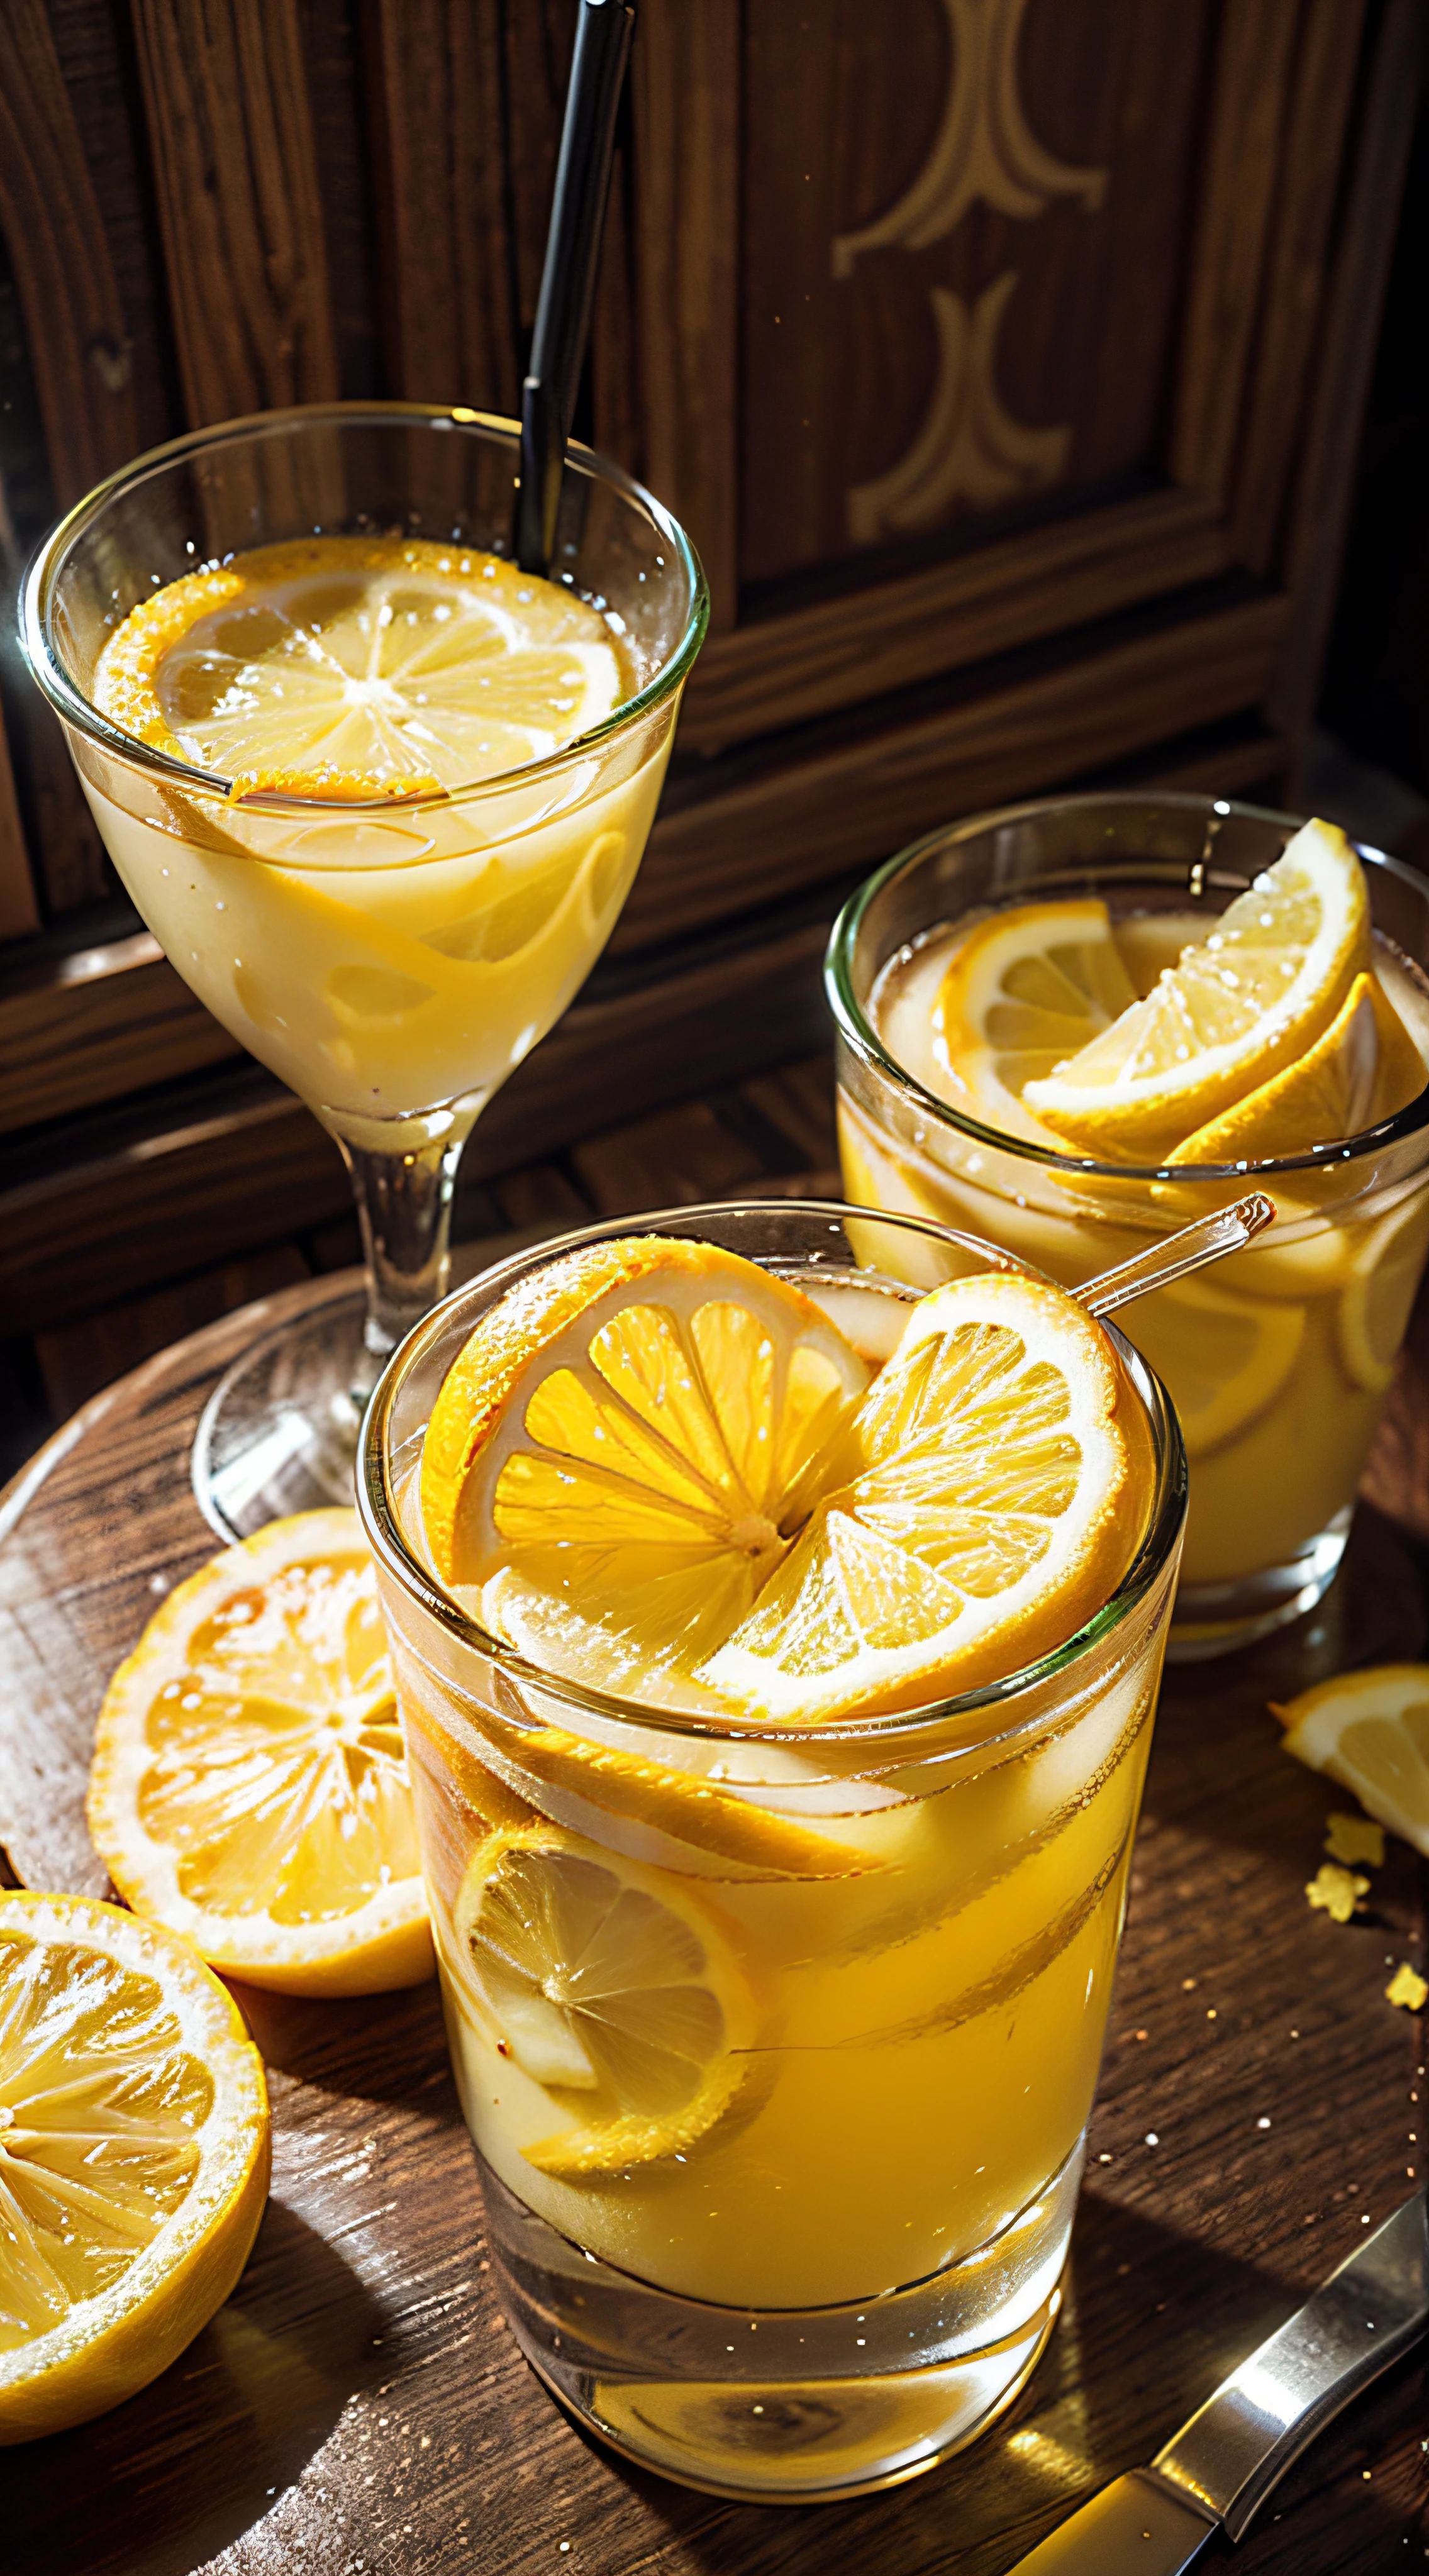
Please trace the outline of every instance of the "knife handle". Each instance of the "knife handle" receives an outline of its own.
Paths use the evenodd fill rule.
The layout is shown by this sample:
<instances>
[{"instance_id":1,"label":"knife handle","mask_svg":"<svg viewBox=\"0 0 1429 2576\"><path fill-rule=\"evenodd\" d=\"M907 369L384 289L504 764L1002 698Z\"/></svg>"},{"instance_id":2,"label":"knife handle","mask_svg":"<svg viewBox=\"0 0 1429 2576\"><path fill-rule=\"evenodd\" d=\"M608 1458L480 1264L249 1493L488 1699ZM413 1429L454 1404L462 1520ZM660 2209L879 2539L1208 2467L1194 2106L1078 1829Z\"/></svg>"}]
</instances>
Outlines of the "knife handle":
<instances>
[{"instance_id":1,"label":"knife handle","mask_svg":"<svg viewBox=\"0 0 1429 2576\"><path fill-rule=\"evenodd\" d=\"M1182 2576L1217 2532L1219 2525L1167 2489L1151 2471L1135 2470L1114 2481L1053 2532L1011 2571L1011 2576Z\"/></svg>"}]
</instances>

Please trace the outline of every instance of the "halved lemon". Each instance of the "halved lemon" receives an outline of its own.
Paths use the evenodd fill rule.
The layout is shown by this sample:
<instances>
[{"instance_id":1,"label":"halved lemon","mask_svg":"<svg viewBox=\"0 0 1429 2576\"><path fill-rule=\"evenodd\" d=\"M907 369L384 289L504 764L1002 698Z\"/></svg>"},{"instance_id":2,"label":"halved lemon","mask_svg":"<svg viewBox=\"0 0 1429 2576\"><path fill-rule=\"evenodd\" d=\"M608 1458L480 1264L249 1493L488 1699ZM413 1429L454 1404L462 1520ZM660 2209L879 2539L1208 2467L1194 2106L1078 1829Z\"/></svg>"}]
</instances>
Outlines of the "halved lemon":
<instances>
[{"instance_id":1,"label":"halved lemon","mask_svg":"<svg viewBox=\"0 0 1429 2576\"><path fill-rule=\"evenodd\" d=\"M349 801L411 795L495 776L544 758L604 720L627 690L617 645L598 613L575 596L492 555L453 543L386 537L319 536L256 549L173 581L131 610L100 656L94 685L98 708L133 737L230 780L234 796L274 791Z\"/></svg>"},{"instance_id":2,"label":"halved lemon","mask_svg":"<svg viewBox=\"0 0 1429 2576\"><path fill-rule=\"evenodd\" d=\"M1173 1388L1188 1459L1203 1457L1246 1428L1274 1401L1294 1368L1305 1330L1304 1305L1241 1299L1199 1280L1186 1280L1139 1301L1126 1320L1128 1335L1166 1384Z\"/></svg>"},{"instance_id":3,"label":"halved lemon","mask_svg":"<svg viewBox=\"0 0 1429 2576\"><path fill-rule=\"evenodd\" d=\"M1414 1304L1429 1247L1429 1204L1422 1189L1414 1189L1371 1226L1345 1230L1354 1247L1337 1311L1337 1335L1341 1358L1354 1384L1370 1392L1381 1392L1388 1387Z\"/></svg>"},{"instance_id":4,"label":"halved lemon","mask_svg":"<svg viewBox=\"0 0 1429 2576\"><path fill-rule=\"evenodd\" d=\"M747 1983L713 1911L687 1889L543 1822L494 1833L473 1857L455 1913L461 1975L499 2036L502 2053L551 2098L553 2132L522 2149L528 2160L548 2175L573 2181L684 2152L720 2118L742 2083L754 2019Z\"/></svg>"},{"instance_id":5,"label":"halved lemon","mask_svg":"<svg viewBox=\"0 0 1429 2576\"><path fill-rule=\"evenodd\" d=\"M576 1254L535 1275L487 1315L450 1373L433 1412L422 1469L422 1501L432 1559L445 1580L480 1586L488 1620L584 1677L649 1697L715 1695L715 1706L798 1725L846 1712L907 1707L1013 1669L1068 1636L1109 1594L1140 1533L1129 1445L1117 1416L1121 1382L1106 1338L1070 1297L1013 1275L951 1281L915 1306L896 1354L866 1394L868 1367L798 1287L709 1246L645 1237Z\"/></svg>"},{"instance_id":6,"label":"halved lemon","mask_svg":"<svg viewBox=\"0 0 1429 2576\"><path fill-rule=\"evenodd\" d=\"M1285 1704L1270 1703L1286 1730L1284 1751L1353 1790L1369 1815L1429 1856L1429 1665L1408 1663L1373 1667L1337 1676L1312 1687Z\"/></svg>"},{"instance_id":7,"label":"halved lemon","mask_svg":"<svg viewBox=\"0 0 1429 2576\"><path fill-rule=\"evenodd\" d=\"M1054 1071L1026 1083L1027 1108L1054 1130L1091 1152L1135 1158L1163 1156L1249 1091L1268 1083L1312 1047L1337 1014L1355 978L1370 963L1368 902L1359 857L1338 827L1315 820L1295 835L1278 861L1232 902L1205 941L1188 945L1150 991Z\"/></svg>"},{"instance_id":8,"label":"halved lemon","mask_svg":"<svg viewBox=\"0 0 1429 2576\"><path fill-rule=\"evenodd\" d=\"M171 1594L111 1683L98 1720L87 1810L91 1836L119 1890L136 1911L185 1934L212 1964L261 1986L311 1994L359 1993L415 1983L432 1973L433 1962L404 1755L373 1569L354 1511L329 1509L274 1523L210 1563Z\"/></svg>"},{"instance_id":9,"label":"halved lemon","mask_svg":"<svg viewBox=\"0 0 1429 2576\"><path fill-rule=\"evenodd\" d=\"M1076 1055L1136 1001L1136 993L1115 943L1105 903L1094 898L1014 906L975 923L953 950L933 1011L933 1053L985 1121L1015 1134L1038 1131L1024 1104L1025 1085Z\"/></svg>"},{"instance_id":10,"label":"halved lemon","mask_svg":"<svg viewBox=\"0 0 1429 2576\"><path fill-rule=\"evenodd\" d=\"M0 2443L14 2443L85 2421L143 2388L183 2350L232 2290L249 2253L265 2205L269 2168L269 2114L263 2067L234 2002L185 1941L114 1906L81 1897L0 1891Z\"/></svg>"}]
</instances>

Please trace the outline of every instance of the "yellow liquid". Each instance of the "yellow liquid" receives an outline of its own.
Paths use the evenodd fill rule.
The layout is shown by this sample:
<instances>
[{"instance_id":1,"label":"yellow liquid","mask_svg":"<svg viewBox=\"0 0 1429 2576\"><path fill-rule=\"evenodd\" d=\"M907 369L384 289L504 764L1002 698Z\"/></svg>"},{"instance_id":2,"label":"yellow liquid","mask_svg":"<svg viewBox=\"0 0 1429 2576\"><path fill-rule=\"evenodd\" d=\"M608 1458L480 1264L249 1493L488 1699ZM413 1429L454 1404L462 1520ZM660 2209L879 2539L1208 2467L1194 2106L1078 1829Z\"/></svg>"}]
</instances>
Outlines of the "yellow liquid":
<instances>
[{"instance_id":1,"label":"yellow liquid","mask_svg":"<svg viewBox=\"0 0 1429 2576\"><path fill-rule=\"evenodd\" d=\"M398 1122L452 1103L473 1115L564 1009L609 935L645 846L668 757L675 708L539 778L515 768L562 751L581 704L601 714L641 682L606 619L574 596L490 556L434 547L381 546L331 537L302 548L274 547L238 561L244 616L290 632L368 619L373 678L353 682L359 715L387 685L398 690L378 775L437 775L450 790L484 779L483 792L417 804L312 802L298 813L107 775L82 779L103 840L136 905L187 982L232 1035L353 1140L380 1147ZM493 603L514 648L568 654L585 692L548 691L531 725L490 727L491 746L465 721L443 745L420 721L429 711L383 679L384 657L401 646L401 567L415 560L424 582ZM171 649L158 673L158 693L181 756L202 762L222 738L203 693L204 656L227 639L222 610L199 620ZM312 759L296 695L294 741L264 736L265 766L304 769ZM125 629L101 656L94 694L104 707Z\"/></svg>"},{"instance_id":2,"label":"yellow liquid","mask_svg":"<svg viewBox=\"0 0 1429 2576\"><path fill-rule=\"evenodd\" d=\"M1351 1502L1380 1414L1429 1244L1429 1193L1422 1174L1387 1173L1371 1156L1330 1176L1291 1177L1273 1188L1282 1219L1269 1235L1208 1273L1137 1300L1116 1321L1166 1383L1181 1420L1190 1469L1190 1503L1181 1579L1188 1585L1223 1585L1290 1562ZM1073 1289L1234 1194L1222 1186L1196 1204L1157 1202L1149 1183L1076 1181L928 1124L921 1135L877 1118L843 1093L838 1101L842 1166L849 1200L944 1222L992 1241ZM958 930L939 930L888 966L870 998L870 1014L888 1052L929 1090L947 1097L948 1080L932 1049L932 1010ZM1198 917L1169 917L1117 927L1129 968L1140 991L1205 925ZM1374 962L1382 982L1429 1065L1429 994L1378 938Z\"/></svg>"},{"instance_id":3,"label":"yellow liquid","mask_svg":"<svg viewBox=\"0 0 1429 2576\"><path fill-rule=\"evenodd\" d=\"M509 2189L570 2240L646 2283L700 2299L775 2309L856 2301L921 2279L983 2246L1036 2198L1079 2145L1096 2082L1159 1671L1164 1617L1082 1660L1074 1683L1048 1686L1015 1741L956 1747L935 1725L896 1746L830 1746L815 1733L774 1746L695 1739L575 1717L566 1702L531 1709L531 1723L575 1726L700 1780L722 1755L757 1802L845 1845L858 1873L830 1880L753 1875L644 1822L621 1819L521 1765L513 1685L497 1684L500 1758L483 1762L483 1692L493 1685L476 1656L438 1671L403 1640L400 1608L389 1600L395 1661L459 2089L472 2135ZM472 1854L510 1816L513 1789L592 1863L617 1853L626 1876L677 1911L694 1909L737 1970L753 2019L733 2057L734 2089L714 2122L680 2151L572 2182L540 2171L522 2153L582 2117L583 2098L535 2081L481 1990L457 1922Z\"/></svg>"}]
</instances>

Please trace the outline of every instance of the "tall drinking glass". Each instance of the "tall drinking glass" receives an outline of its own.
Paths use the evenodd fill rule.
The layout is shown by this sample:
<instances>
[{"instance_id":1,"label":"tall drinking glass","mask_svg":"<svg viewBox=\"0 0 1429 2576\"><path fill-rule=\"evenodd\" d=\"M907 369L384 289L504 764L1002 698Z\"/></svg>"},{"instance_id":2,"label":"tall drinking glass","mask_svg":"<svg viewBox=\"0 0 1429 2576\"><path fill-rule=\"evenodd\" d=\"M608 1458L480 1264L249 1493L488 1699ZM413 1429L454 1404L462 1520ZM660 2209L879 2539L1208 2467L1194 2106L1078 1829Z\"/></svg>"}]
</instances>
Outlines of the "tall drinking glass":
<instances>
[{"instance_id":1,"label":"tall drinking glass","mask_svg":"<svg viewBox=\"0 0 1429 2576\"><path fill-rule=\"evenodd\" d=\"M414 1488L432 1402L473 1328L504 1293L574 1247L644 1230L712 1241L802 1285L871 1357L887 1355L919 1267L1015 1268L989 1246L929 1224L784 1202L677 1210L578 1235L486 1273L426 1318L391 1362L364 1423L359 1495L392 1647L457 2081L477 2155L503 2310L536 2371L574 2415L642 2464L718 2493L788 2501L838 2497L909 2478L973 2439L1023 2385L1054 2324L1102 2043L1184 1514L1184 1462L1175 1422L1156 1378L1112 1330L1148 1463L1129 1570L1086 1627L1047 1658L970 1694L895 1716L774 1727L613 1697L523 1659L432 1578ZM621 2153L583 2154L590 2074L553 2057L538 1996L586 1997L619 2072ZM632 1999L611 1967L621 1925L647 1981ZM804 1859L803 1836L817 1836L822 1874ZM832 1844L846 1846L849 1868L827 1873Z\"/></svg>"},{"instance_id":2,"label":"tall drinking glass","mask_svg":"<svg viewBox=\"0 0 1429 2576\"><path fill-rule=\"evenodd\" d=\"M1146 1295L1126 1315L1126 1333L1161 1375L1177 1408L1190 1464L1190 1506L1171 1656L1226 1652L1300 1614L1322 1596L1341 1561L1356 1490L1429 1248L1429 1091L1377 1126L1288 1158L1221 1165L1140 1166L1060 1153L966 1115L939 1089L930 1029L943 958L958 926L1001 906L1099 895L1123 936L1163 963L1183 940L1200 938L1299 828L1295 818L1188 793L1128 792L1070 797L973 817L936 833L888 862L845 907L830 941L825 980L836 1027L841 1155L850 1198L973 1228L1072 1289L1258 1183L1277 1202L1277 1224L1213 1272ZM1379 968L1412 1031L1429 1032L1429 886L1376 850L1362 850Z\"/></svg>"},{"instance_id":3,"label":"tall drinking glass","mask_svg":"<svg viewBox=\"0 0 1429 2576\"><path fill-rule=\"evenodd\" d=\"M126 736L95 704L95 669L104 644L135 603L198 567L297 537L395 535L508 554L520 433L515 423L462 410L390 403L301 407L202 430L138 459L83 500L45 540L25 580L21 636L33 675L60 716L86 798L118 873L173 964L228 1030L297 1092L338 1141L353 1181L368 1267L367 1293L267 1336L230 1370L201 1423L193 1467L198 1500L220 1534L239 1537L273 1515L348 1495L360 1409L390 1350L446 1287L451 1199L460 1153L480 1110L565 1007L610 933L645 847L669 753L681 691L704 633L708 601L696 554L669 512L614 466L573 444L564 477L551 577L602 616L632 677L633 695L556 754L471 784L363 804L278 792L230 798L228 781Z\"/></svg>"}]
</instances>

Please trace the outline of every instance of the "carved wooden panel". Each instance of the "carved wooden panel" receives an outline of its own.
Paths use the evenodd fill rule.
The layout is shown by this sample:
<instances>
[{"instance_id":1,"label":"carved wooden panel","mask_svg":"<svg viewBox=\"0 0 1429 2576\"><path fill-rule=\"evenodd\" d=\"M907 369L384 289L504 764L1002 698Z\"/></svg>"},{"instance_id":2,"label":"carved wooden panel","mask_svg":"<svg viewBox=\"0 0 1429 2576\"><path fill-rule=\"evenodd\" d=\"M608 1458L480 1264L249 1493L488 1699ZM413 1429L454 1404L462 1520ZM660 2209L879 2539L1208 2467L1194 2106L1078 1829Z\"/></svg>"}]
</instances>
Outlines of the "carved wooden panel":
<instances>
[{"instance_id":1,"label":"carved wooden panel","mask_svg":"<svg viewBox=\"0 0 1429 2576\"><path fill-rule=\"evenodd\" d=\"M961 517L1152 464L1175 320L1190 165L1211 9L1196 0L958 0L909 0L895 46L879 13L834 0L819 44L799 41L802 0L766 0L746 29L742 574L755 583L862 547L935 533Z\"/></svg>"}]
</instances>

